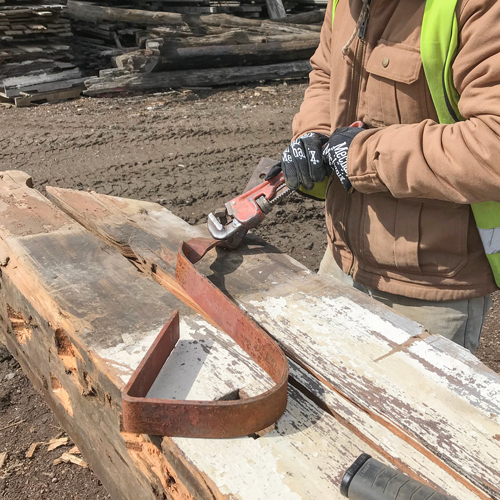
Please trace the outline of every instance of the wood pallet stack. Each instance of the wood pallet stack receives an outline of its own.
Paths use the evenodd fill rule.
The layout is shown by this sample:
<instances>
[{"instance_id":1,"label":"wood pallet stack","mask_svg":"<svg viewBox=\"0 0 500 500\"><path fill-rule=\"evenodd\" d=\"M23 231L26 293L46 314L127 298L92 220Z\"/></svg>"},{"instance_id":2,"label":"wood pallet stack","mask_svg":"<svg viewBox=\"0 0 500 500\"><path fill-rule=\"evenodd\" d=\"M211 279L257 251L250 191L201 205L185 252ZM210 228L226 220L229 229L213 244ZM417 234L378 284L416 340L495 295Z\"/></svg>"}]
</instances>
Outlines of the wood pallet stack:
<instances>
[{"instance_id":1,"label":"wood pallet stack","mask_svg":"<svg viewBox=\"0 0 500 500\"><path fill-rule=\"evenodd\" d=\"M309 59L318 45L322 20L325 12L319 11L299 14L277 21L250 19L224 14L190 15L168 12L158 12L93 5L77 0L68 0L68 11L76 35L87 29L85 41L102 53L114 53L114 68L99 67L103 61L94 57L88 57L86 66L101 69L98 77L89 78L86 82L86 96L127 90L140 91L174 87L201 87L245 83L253 81L305 77L310 70Z\"/></svg>"},{"instance_id":2,"label":"wood pallet stack","mask_svg":"<svg viewBox=\"0 0 500 500\"><path fill-rule=\"evenodd\" d=\"M83 88L83 75L76 67L70 49L72 35L69 20L62 15L65 8L58 0L47 4L5 0L0 6L0 102L14 102L18 105L26 105L34 101L50 100L57 97L64 98L75 95Z\"/></svg>"},{"instance_id":3,"label":"wood pallet stack","mask_svg":"<svg viewBox=\"0 0 500 500\"><path fill-rule=\"evenodd\" d=\"M136 42L136 34L141 31L141 27L131 23L107 22L103 21L89 22L72 20L71 24L73 33L72 54L74 55L76 64L90 74L96 74L99 70L113 66L113 58L124 53L138 49Z\"/></svg>"}]
</instances>

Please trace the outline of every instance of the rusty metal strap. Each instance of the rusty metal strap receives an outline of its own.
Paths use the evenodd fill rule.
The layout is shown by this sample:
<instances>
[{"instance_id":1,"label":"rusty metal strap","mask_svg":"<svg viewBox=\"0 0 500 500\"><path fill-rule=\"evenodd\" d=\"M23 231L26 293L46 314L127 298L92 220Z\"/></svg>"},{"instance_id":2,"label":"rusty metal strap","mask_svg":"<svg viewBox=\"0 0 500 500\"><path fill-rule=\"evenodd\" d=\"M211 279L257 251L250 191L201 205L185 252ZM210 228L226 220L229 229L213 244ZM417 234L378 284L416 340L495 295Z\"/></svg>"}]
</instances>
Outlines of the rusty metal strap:
<instances>
[{"instance_id":1,"label":"rusty metal strap","mask_svg":"<svg viewBox=\"0 0 500 500\"><path fill-rule=\"evenodd\" d=\"M176 272L176 280L189 297L194 300L222 331L228 335L271 377L275 384L271 389L257 396L240 400L220 401L168 400L147 398L147 394L179 338L179 318L177 310L161 331L122 392L123 414L123 431L155 435L210 438L228 438L248 435L264 429L277 421L286 409L287 395L288 364L284 353L268 334L206 278L198 272L194 266L208 251L221 244L217 240L198 238L179 244Z\"/></svg>"}]
</instances>

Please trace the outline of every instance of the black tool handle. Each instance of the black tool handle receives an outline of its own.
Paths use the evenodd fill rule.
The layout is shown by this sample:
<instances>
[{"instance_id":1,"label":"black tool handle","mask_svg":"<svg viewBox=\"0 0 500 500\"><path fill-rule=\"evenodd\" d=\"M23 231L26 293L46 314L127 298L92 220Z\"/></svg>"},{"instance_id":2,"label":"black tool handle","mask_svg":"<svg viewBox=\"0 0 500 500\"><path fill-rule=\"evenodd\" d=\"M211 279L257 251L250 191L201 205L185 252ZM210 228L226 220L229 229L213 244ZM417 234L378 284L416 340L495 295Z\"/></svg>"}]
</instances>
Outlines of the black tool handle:
<instances>
[{"instance_id":1,"label":"black tool handle","mask_svg":"<svg viewBox=\"0 0 500 500\"><path fill-rule=\"evenodd\" d=\"M342 495L352 500L453 500L452 497L446 496L419 482L409 477L400 471L387 466L366 454L362 454L347 471L342 481L341 488Z\"/></svg>"}]
</instances>

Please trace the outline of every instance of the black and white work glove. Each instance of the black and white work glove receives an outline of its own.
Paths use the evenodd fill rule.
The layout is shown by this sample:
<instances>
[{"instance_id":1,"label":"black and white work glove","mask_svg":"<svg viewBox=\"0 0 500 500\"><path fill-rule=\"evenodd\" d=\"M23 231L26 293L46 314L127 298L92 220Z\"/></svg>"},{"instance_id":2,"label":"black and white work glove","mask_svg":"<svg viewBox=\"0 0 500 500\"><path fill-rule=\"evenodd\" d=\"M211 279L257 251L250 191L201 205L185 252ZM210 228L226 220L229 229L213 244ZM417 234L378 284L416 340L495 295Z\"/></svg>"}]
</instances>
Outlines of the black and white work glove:
<instances>
[{"instance_id":1,"label":"black and white work glove","mask_svg":"<svg viewBox=\"0 0 500 500\"><path fill-rule=\"evenodd\" d=\"M316 182L322 182L330 172L330 168L323 160L322 153L322 149L328 140L327 136L317 133L306 133L291 143L282 154L281 162L273 167L271 169L265 178L266 181L278 175L282 170L287 186L293 190L298 190L301 185L307 190L311 190Z\"/></svg>"},{"instance_id":2,"label":"black and white work glove","mask_svg":"<svg viewBox=\"0 0 500 500\"><path fill-rule=\"evenodd\" d=\"M351 194L354 190L348 177L347 168L347 158L349 148L353 140L358 133L363 132L366 128L356 127L343 127L337 129L328 140L322 152L322 154L324 161L331 171L335 172L344 188Z\"/></svg>"}]
</instances>

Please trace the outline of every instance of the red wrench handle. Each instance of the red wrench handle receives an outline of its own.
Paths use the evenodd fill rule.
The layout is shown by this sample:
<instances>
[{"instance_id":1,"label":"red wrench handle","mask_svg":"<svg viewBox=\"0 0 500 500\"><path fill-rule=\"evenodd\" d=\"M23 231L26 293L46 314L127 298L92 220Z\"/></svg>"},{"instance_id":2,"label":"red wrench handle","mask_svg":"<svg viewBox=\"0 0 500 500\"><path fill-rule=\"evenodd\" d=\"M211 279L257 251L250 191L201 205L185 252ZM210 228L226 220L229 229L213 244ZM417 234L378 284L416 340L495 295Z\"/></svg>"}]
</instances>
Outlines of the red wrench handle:
<instances>
[{"instance_id":1,"label":"red wrench handle","mask_svg":"<svg viewBox=\"0 0 500 500\"><path fill-rule=\"evenodd\" d=\"M247 223L251 223L251 227L247 227L247 229L254 227L264 219L265 215L256 202L257 198L264 196L269 200L273 198L277 191L285 182L282 171L280 174L264 182L247 192L233 199L226 205L230 214L243 224Z\"/></svg>"}]
</instances>

